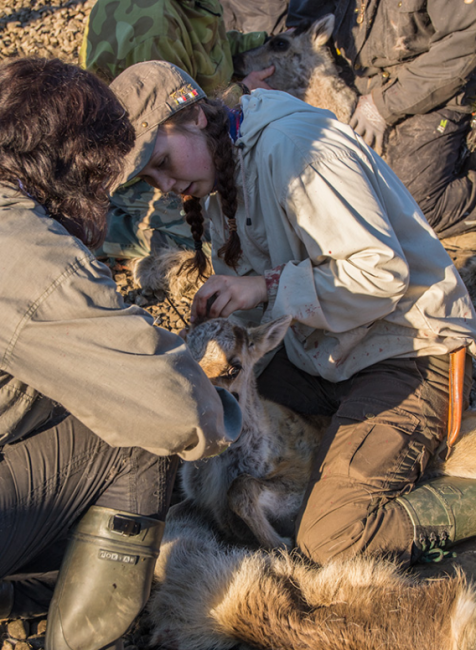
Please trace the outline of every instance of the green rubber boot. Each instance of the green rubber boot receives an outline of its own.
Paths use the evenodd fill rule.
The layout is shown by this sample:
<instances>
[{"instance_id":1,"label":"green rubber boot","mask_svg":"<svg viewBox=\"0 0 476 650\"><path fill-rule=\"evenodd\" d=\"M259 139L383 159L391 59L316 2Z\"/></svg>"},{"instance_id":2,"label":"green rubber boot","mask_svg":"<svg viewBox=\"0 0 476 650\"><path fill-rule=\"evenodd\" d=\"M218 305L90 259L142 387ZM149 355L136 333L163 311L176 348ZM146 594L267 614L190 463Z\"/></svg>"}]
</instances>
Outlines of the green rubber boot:
<instances>
[{"instance_id":1,"label":"green rubber boot","mask_svg":"<svg viewBox=\"0 0 476 650\"><path fill-rule=\"evenodd\" d=\"M74 530L63 561L48 614L45 650L96 650L121 647L120 639L143 608L149 596L155 564L165 523L150 518L93 505L83 516Z\"/></svg>"},{"instance_id":2,"label":"green rubber boot","mask_svg":"<svg viewBox=\"0 0 476 650\"><path fill-rule=\"evenodd\" d=\"M437 562L449 555L457 555L447 550L452 544L476 535L476 480L453 477L441 477L426 482L419 485L409 494L399 497L395 501L405 508L414 526L414 543L412 557L412 562Z\"/></svg>"}]
</instances>

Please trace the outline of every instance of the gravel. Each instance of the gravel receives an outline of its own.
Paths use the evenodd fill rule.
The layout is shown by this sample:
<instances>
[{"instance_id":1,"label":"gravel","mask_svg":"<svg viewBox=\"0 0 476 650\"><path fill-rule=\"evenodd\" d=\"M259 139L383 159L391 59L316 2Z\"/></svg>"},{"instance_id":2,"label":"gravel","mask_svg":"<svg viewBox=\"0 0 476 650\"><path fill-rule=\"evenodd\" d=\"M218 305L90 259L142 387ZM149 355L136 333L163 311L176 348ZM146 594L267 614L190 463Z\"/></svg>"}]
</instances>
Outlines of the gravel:
<instances>
[{"instance_id":1,"label":"gravel","mask_svg":"<svg viewBox=\"0 0 476 650\"><path fill-rule=\"evenodd\" d=\"M9 0L8 4L2 0L0 7L0 59L23 56L58 57L69 63L78 63L78 53L88 15L94 4L94 0L61 0L54 2L47 0Z\"/></svg>"}]
</instances>

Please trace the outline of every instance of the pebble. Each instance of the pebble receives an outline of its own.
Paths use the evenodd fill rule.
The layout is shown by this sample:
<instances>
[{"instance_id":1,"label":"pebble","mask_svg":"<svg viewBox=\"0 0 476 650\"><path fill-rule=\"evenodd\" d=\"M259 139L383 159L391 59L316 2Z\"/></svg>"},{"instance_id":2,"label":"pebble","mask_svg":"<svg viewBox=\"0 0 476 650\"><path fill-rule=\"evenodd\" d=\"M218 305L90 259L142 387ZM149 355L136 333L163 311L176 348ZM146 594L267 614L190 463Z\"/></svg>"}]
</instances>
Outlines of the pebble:
<instances>
[{"instance_id":1,"label":"pebble","mask_svg":"<svg viewBox=\"0 0 476 650\"><path fill-rule=\"evenodd\" d=\"M28 638L30 631L30 626L28 620L17 619L8 623L7 627L7 631L9 636L14 639L20 640L24 640Z\"/></svg>"},{"instance_id":2,"label":"pebble","mask_svg":"<svg viewBox=\"0 0 476 650\"><path fill-rule=\"evenodd\" d=\"M1 650L14 650L14 643L8 639L4 641L1 647Z\"/></svg>"},{"instance_id":3,"label":"pebble","mask_svg":"<svg viewBox=\"0 0 476 650\"><path fill-rule=\"evenodd\" d=\"M85 23L95 0L20 0L9 0L7 12L2 6L0 10L0 60L12 57L35 55L49 58L56 56L67 62L76 64L78 60L78 51L80 47Z\"/></svg>"},{"instance_id":4,"label":"pebble","mask_svg":"<svg viewBox=\"0 0 476 650\"><path fill-rule=\"evenodd\" d=\"M46 630L46 619L43 619L39 621L37 627L37 633L38 635L45 634Z\"/></svg>"}]
</instances>

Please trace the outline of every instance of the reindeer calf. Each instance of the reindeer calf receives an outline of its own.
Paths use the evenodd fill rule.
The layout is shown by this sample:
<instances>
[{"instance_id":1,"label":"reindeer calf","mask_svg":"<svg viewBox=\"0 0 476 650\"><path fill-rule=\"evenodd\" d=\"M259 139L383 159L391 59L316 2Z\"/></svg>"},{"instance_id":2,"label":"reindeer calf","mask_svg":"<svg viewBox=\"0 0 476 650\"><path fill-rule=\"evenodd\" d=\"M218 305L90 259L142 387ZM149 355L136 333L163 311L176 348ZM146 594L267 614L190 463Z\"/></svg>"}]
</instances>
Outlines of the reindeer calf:
<instances>
[{"instance_id":1,"label":"reindeer calf","mask_svg":"<svg viewBox=\"0 0 476 650\"><path fill-rule=\"evenodd\" d=\"M222 535L234 542L258 543L268 549L292 545L294 534L294 522L310 475L312 454L320 441L327 418L314 418L307 420L286 408L259 397L252 369L258 360L282 341L292 318L287 316L265 325L247 330L226 319L213 319L194 328L187 337L187 343L193 356L200 364L213 383L227 388L239 399L243 415L243 426L241 436L226 452L216 458L184 464L182 476L185 495L206 511Z\"/></svg>"},{"instance_id":2,"label":"reindeer calf","mask_svg":"<svg viewBox=\"0 0 476 650\"><path fill-rule=\"evenodd\" d=\"M206 511L220 532L229 540L250 543L258 541L261 546L268 549L292 545L295 519L310 477L312 457L320 442L330 418L322 416L305 417L260 396L257 390L253 369L256 363L283 340L291 321L291 316L284 316L270 323L246 329L222 318L212 319L193 328L186 339L193 356L214 384L226 388L239 399L243 416L242 436L221 456L184 465L182 475L185 495ZM450 475L476 479L476 411L467 411L463 417L461 436L448 461L442 461L440 455L434 456L427 469L426 476Z\"/></svg>"},{"instance_id":3,"label":"reindeer calf","mask_svg":"<svg viewBox=\"0 0 476 650\"><path fill-rule=\"evenodd\" d=\"M272 88L285 91L314 106L332 111L340 121L348 123L357 102L357 94L339 75L339 70L329 49L326 45L332 35L334 24L334 16L330 13L310 26L306 24L275 36L261 46L238 55L233 58L235 74L245 76L251 72L275 65L275 72L266 80Z\"/></svg>"}]
</instances>

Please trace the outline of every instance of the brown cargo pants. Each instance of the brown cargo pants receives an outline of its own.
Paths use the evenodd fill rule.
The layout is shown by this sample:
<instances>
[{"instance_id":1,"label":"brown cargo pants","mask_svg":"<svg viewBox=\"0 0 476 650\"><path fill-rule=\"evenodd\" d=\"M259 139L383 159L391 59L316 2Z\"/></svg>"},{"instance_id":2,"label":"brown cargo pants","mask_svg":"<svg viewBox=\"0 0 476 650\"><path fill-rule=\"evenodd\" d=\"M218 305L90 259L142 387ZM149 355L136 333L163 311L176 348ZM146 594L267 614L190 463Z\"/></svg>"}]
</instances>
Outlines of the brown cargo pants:
<instances>
[{"instance_id":1,"label":"brown cargo pants","mask_svg":"<svg viewBox=\"0 0 476 650\"><path fill-rule=\"evenodd\" d=\"M413 538L413 527L405 510L393 500L401 494L411 491L421 476L430 457L434 453L445 434L447 417L449 356L406 359L388 359L359 372L350 379L336 383L312 376L296 368L288 359L284 350L280 350L258 380L259 391L266 397L304 414L322 414L332 416L331 422L314 459L311 479L297 521L297 545L306 556L321 564L337 556L349 556L363 552L393 556L405 565L410 564ZM468 357L465 390L468 396L471 384L471 363Z\"/></svg>"}]
</instances>

